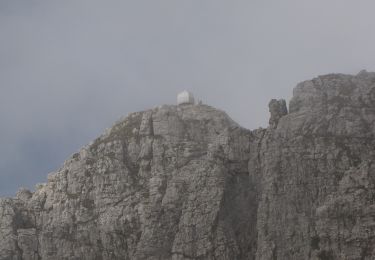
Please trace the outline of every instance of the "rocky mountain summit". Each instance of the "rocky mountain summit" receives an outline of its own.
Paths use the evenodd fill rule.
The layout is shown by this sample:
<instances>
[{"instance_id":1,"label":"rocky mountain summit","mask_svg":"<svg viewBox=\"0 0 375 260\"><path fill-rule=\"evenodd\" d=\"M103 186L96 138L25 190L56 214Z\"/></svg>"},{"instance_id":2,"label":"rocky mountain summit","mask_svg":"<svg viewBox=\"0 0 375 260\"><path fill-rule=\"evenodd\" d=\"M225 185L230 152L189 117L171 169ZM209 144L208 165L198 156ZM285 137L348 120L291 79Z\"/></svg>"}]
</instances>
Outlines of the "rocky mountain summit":
<instances>
[{"instance_id":1,"label":"rocky mountain summit","mask_svg":"<svg viewBox=\"0 0 375 260\"><path fill-rule=\"evenodd\" d=\"M375 258L375 74L362 71L357 76L330 74L300 83L294 90L288 109L285 100L273 100L268 104L271 114L269 128L250 131L239 126L223 112L209 106L188 104L177 106L163 106L150 110L131 114L118 122L97 139L69 158L60 169L48 176L48 182L38 186L34 192L22 189L15 198L0 199L0 260L38 260L161 259L185 260L192 259L323 260L367 260Z\"/></svg>"}]
</instances>

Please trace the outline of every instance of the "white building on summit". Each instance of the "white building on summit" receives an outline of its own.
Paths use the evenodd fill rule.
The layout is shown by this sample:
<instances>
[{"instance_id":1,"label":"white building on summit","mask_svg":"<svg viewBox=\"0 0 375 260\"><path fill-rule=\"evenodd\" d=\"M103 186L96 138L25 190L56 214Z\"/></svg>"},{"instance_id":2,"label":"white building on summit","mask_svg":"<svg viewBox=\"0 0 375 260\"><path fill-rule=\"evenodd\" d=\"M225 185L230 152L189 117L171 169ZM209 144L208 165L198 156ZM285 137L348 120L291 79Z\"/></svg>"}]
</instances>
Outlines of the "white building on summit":
<instances>
[{"instance_id":1,"label":"white building on summit","mask_svg":"<svg viewBox=\"0 0 375 260\"><path fill-rule=\"evenodd\" d=\"M182 92L178 94L177 99L177 103L178 105L187 104L194 104L195 102L193 94L185 90L185 91Z\"/></svg>"}]
</instances>

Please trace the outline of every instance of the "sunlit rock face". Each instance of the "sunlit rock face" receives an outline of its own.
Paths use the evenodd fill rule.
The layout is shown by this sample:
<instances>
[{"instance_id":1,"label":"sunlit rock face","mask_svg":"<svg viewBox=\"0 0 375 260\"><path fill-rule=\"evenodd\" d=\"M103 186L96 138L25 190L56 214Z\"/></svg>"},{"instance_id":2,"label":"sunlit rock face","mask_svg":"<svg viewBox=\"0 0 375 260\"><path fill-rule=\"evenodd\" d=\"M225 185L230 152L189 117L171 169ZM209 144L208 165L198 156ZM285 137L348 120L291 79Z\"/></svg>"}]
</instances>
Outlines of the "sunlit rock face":
<instances>
[{"instance_id":1,"label":"sunlit rock face","mask_svg":"<svg viewBox=\"0 0 375 260\"><path fill-rule=\"evenodd\" d=\"M336 74L326 75L298 84L288 109L284 100L272 100L269 105L271 115L269 128L252 131L242 128L221 111L206 105L162 106L151 110L134 113L116 123L101 136L69 158L60 169L49 175L47 183L39 185L35 191L20 190L15 198L0 199L0 259L174 259L256 259L260 260L291 259L314 259L318 260L343 259L374 259L375 255L375 137L375 74L364 71L355 76Z\"/></svg>"}]
</instances>

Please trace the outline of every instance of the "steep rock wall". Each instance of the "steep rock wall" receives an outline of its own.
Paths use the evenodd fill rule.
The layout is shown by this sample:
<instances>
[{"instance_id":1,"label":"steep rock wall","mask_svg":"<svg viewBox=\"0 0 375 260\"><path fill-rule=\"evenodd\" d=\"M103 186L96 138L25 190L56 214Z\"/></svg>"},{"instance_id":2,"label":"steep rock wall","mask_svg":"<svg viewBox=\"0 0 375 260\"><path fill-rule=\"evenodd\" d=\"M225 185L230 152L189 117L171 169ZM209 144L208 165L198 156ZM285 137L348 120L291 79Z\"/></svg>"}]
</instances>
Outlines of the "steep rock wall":
<instances>
[{"instance_id":1,"label":"steep rock wall","mask_svg":"<svg viewBox=\"0 0 375 260\"><path fill-rule=\"evenodd\" d=\"M260 152L261 182L262 191L259 205L257 229L259 233L258 242L257 259L374 259L375 255L374 197L375 127L375 74L363 72L355 76L331 74L301 83L295 88L289 108L289 114L280 118L276 127L267 129L262 141Z\"/></svg>"},{"instance_id":2,"label":"steep rock wall","mask_svg":"<svg viewBox=\"0 0 375 260\"><path fill-rule=\"evenodd\" d=\"M375 73L362 72L355 76L334 74L319 77L299 84L295 89L288 110L284 100L272 100L269 105L271 115L269 128L249 131L236 124L223 112L205 105L162 106L151 110L131 114L118 122L99 138L70 157L60 169L48 176L48 182L38 186L34 193L21 189L15 198L0 199L0 259L175 259L248 259L269 260L314 259L318 260L343 259L375 259L375 174L374 170L375 96Z\"/></svg>"}]
</instances>

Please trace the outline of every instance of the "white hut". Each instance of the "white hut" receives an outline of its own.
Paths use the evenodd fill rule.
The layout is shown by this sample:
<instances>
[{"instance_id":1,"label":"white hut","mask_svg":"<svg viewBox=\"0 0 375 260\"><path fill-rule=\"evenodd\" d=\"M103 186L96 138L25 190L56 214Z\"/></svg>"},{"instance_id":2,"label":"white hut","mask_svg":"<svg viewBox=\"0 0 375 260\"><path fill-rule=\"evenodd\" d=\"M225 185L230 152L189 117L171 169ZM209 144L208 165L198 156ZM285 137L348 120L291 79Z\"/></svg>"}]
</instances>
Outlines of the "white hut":
<instances>
[{"instance_id":1,"label":"white hut","mask_svg":"<svg viewBox=\"0 0 375 260\"><path fill-rule=\"evenodd\" d=\"M177 99L177 103L178 105L185 104L193 104L195 103L193 94L185 90L185 91L182 92L178 94Z\"/></svg>"}]
</instances>

